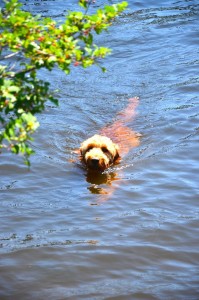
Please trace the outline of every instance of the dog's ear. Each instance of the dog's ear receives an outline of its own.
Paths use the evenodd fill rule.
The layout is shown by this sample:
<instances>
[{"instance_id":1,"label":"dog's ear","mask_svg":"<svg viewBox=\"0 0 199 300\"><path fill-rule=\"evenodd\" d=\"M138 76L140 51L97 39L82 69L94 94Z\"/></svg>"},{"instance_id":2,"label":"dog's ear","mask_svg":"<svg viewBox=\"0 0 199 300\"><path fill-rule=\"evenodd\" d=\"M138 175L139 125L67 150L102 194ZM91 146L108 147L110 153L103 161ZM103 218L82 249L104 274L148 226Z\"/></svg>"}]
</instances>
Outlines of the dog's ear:
<instances>
[{"instance_id":1,"label":"dog's ear","mask_svg":"<svg viewBox=\"0 0 199 300\"><path fill-rule=\"evenodd\" d=\"M119 151L119 147L116 143L115 146L115 152L116 150L115 154L114 161L118 159L119 157L120 159Z\"/></svg>"},{"instance_id":2,"label":"dog's ear","mask_svg":"<svg viewBox=\"0 0 199 300\"><path fill-rule=\"evenodd\" d=\"M84 143L85 142L81 143L79 150L82 157L84 154L84 144L83 146Z\"/></svg>"},{"instance_id":3,"label":"dog's ear","mask_svg":"<svg viewBox=\"0 0 199 300\"><path fill-rule=\"evenodd\" d=\"M83 147L81 146L79 150L81 155L82 157L83 155Z\"/></svg>"}]
</instances>

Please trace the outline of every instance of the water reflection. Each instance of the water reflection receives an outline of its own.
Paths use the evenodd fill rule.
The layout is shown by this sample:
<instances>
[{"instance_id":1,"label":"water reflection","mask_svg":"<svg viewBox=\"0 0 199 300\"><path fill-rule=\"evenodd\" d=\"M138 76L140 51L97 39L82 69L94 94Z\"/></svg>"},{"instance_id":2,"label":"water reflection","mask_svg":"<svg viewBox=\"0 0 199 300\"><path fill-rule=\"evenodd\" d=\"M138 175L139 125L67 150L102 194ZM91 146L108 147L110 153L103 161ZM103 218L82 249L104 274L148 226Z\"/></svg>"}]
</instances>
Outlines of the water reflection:
<instances>
[{"instance_id":1,"label":"water reflection","mask_svg":"<svg viewBox=\"0 0 199 300\"><path fill-rule=\"evenodd\" d=\"M112 182L120 179L118 175L118 173L112 171L110 172L107 171L102 173L91 170L88 170L85 175L86 179L87 182L91 184L88 188L89 191L93 194L101 194L105 195L112 194L112 193L114 189L112 185Z\"/></svg>"}]
</instances>

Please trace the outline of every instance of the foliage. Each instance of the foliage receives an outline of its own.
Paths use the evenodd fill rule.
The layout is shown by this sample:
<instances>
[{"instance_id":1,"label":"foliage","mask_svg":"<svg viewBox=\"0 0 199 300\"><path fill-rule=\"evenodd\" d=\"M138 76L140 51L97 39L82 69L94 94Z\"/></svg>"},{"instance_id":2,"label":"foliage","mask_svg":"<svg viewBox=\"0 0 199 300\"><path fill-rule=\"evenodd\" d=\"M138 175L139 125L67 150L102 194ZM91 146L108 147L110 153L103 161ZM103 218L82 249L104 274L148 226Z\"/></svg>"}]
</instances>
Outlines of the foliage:
<instances>
[{"instance_id":1,"label":"foliage","mask_svg":"<svg viewBox=\"0 0 199 300\"><path fill-rule=\"evenodd\" d=\"M69 12L68 13L63 24L57 24L52 18L41 18L21 9L21 4L16 0L5 1L5 6L0 13L0 59L2 62L0 69L0 149L6 149L17 154L23 154L28 165L29 163L29 156L34 152L28 142L32 140L32 135L39 126L35 114L40 113L45 110L45 102L49 100L58 106L58 101L53 96L50 91L48 82L38 79L37 74L38 70L43 68L50 71L57 66L67 74L69 74L71 66L80 66L85 68L98 63L98 59L103 58L110 52L110 49L103 47L98 47L94 42L94 33L99 34L110 26L115 17L119 15L126 7L128 3L124 2L108 6L98 10L93 15L88 15L88 9L92 2L91 0L80 0L79 4L85 11Z\"/></svg>"}]
</instances>

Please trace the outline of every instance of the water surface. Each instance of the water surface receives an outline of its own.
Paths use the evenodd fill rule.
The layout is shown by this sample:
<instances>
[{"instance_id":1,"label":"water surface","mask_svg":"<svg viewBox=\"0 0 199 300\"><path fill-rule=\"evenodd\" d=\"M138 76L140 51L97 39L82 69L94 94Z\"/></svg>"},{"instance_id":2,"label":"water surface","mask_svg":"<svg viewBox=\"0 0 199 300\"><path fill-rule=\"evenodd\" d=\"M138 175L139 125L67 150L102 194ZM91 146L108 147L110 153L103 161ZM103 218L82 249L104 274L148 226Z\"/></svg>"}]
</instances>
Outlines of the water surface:
<instances>
[{"instance_id":1,"label":"water surface","mask_svg":"<svg viewBox=\"0 0 199 300\"><path fill-rule=\"evenodd\" d=\"M59 89L57 96L60 100L59 108L48 105L45 113L39 116L41 126L35 137L34 147L36 154L31 161L32 165L30 171L24 166L21 158L5 154L0 156L0 216L1 222L0 243L1 247L0 290L1 299L57 299L166 299L177 300L188 299L195 300L199 299L199 211L198 206L199 194L198 183L199 153L198 149L199 91L198 67L199 63L199 1L168 0L162 1L136 1L130 1L128 10L116 21L108 32L96 38L99 43L113 48L112 54L103 62L108 72L102 73L96 66L86 70L74 68L68 77L62 71L44 72L41 75L50 81L53 89ZM107 174L97 179L88 176L78 161L72 162L75 156L72 152L83 140L100 131L102 127L114 121L117 117L117 113L127 105L128 98L139 95L140 101L135 120L129 125L132 129L142 134L140 146L131 150L122 160L120 164L111 169ZM76 8L76 1L32 1L22 1L31 12L49 16L62 21L67 10ZM95 8L101 6L104 1L96 1Z\"/></svg>"}]
</instances>

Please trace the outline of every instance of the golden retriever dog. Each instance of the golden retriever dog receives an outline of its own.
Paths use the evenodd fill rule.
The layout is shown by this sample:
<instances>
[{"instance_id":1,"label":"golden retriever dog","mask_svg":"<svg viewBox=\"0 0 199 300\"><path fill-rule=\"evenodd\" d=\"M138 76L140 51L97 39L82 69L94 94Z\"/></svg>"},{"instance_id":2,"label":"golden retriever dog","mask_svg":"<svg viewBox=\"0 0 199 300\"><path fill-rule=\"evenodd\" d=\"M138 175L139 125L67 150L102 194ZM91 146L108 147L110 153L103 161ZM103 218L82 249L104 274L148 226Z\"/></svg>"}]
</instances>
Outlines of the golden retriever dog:
<instances>
[{"instance_id":1,"label":"golden retriever dog","mask_svg":"<svg viewBox=\"0 0 199 300\"><path fill-rule=\"evenodd\" d=\"M129 98L129 102L126 108L118 114L118 119L112 125L104 127L100 132L100 134L96 134L83 142L80 147L80 153L81 159L87 168L89 170L93 170L102 172L114 164L119 162L122 157L128 153L131 148L139 145L139 134L137 134L127 126L127 123L133 120L135 113L136 106L138 105L139 97Z\"/></svg>"},{"instance_id":2,"label":"golden retriever dog","mask_svg":"<svg viewBox=\"0 0 199 300\"><path fill-rule=\"evenodd\" d=\"M119 146L113 142L110 138L102 135L98 135L96 134L82 143L80 149L82 159L88 168L94 170L103 171L112 165L119 157Z\"/></svg>"}]
</instances>

